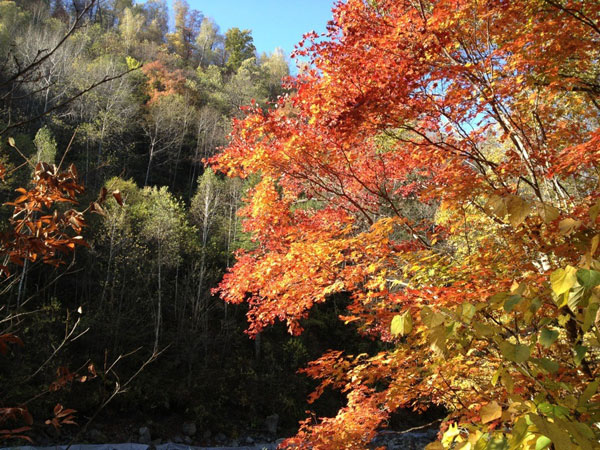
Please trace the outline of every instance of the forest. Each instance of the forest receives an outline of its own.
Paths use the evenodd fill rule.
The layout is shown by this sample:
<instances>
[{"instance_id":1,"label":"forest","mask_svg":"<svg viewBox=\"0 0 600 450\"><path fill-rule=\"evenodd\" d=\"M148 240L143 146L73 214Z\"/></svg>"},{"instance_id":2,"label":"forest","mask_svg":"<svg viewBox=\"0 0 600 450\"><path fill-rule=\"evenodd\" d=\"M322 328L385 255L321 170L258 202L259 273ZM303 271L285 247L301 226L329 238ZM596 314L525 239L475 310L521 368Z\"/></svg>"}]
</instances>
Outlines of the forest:
<instances>
[{"instance_id":1,"label":"forest","mask_svg":"<svg viewBox=\"0 0 600 450\"><path fill-rule=\"evenodd\" d=\"M216 22L181 0L173 1L172 13L164 0L21 0L0 0L0 173L1 179L0 440L8 444L139 440L143 428L168 441L185 421L190 445L213 445L252 435L277 442L281 449L383 449L378 440L384 430L430 429L434 432L426 450L600 449L600 3L596 0L347 0L335 2L325 34L307 33L296 47L297 74L282 50L258 55L250 30L234 28L222 32Z\"/></svg>"}]
</instances>

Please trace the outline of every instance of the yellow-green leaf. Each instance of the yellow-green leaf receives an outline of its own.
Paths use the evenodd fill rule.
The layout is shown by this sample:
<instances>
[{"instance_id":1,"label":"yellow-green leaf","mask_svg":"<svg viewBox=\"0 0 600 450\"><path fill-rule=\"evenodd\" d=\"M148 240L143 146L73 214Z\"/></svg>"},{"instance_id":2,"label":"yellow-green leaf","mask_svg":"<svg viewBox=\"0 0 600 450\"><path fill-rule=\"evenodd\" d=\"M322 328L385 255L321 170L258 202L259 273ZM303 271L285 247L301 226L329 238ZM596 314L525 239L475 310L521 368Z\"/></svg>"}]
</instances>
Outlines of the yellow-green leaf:
<instances>
[{"instance_id":1,"label":"yellow-green leaf","mask_svg":"<svg viewBox=\"0 0 600 450\"><path fill-rule=\"evenodd\" d=\"M548 437L544 436L540 436L537 440L535 450L543 450L549 447L552 443L552 442Z\"/></svg>"},{"instance_id":2,"label":"yellow-green leaf","mask_svg":"<svg viewBox=\"0 0 600 450\"><path fill-rule=\"evenodd\" d=\"M575 346L575 350L574 361L576 366L579 366L583 360L588 349L586 346L578 345Z\"/></svg>"},{"instance_id":3,"label":"yellow-green leaf","mask_svg":"<svg viewBox=\"0 0 600 450\"><path fill-rule=\"evenodd\" d=\"M573 444L568 434L555 424L546 420L538 415L530 414L529 416L534 425L538 428L539 432L550 439L556 449L569 450L573 448Z\"/></svg>"},{"instance_id":4,"label":"yellow-green leaf","mask_svg":"<svg viewBox=\"0 0 600 450\"><path fill-rule=\"evenodd\" d=\"M500 350L503 356L508 360L517 363L522 363L528 360L530 355L530 349L528 346L520 344L513 344L507 341L504 341L499 344Z\"/></svg>"},{"instance_id":5,"label":"yellow-green leaf","mask_svg":"<svg viewBox=\"0 0 600 450\"><path fill-rule=\"evenodd\" d=\"M571 266L568 266L564 269L558 269L551 274L550 279L552 289L556 295L560 295L570 290L577 280L577 269Z\"/></svg>"},{"instance_id":6,"label":"yellow-green leaf","mask_svg":"<svg viewBox=\"0 0 600 450\"><path fill-rule=\"evenodd\" d=\"M409 311L405 311L402 315L396 315L393 319L391 323L391 331L392 335L396 336L400 335L403 336L408 335L412 330L412 318Z\"/></svg>"}]
</instances>

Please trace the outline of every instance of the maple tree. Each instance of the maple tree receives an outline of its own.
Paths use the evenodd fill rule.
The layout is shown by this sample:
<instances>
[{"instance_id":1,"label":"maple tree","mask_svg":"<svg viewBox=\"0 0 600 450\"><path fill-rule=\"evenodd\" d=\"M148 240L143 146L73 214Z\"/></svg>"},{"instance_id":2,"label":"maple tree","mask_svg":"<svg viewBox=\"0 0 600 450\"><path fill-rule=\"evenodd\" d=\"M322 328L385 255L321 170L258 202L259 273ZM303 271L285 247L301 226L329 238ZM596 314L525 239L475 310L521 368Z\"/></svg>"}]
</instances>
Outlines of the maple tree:
<instances>
[{"instance_id":1,"label":"maple tree","mask_svg":"<svg viewBox=\"0 0 600 450\"><path fill-rule=\"evenodd\" d=\"M311 33L296 53L310 58L311 68L288 83L293 92L268 111L253 107L235 124L230 143L211 163L230 176L259 178L241 211L244 230L253 236L255 248L238 252L238 259L217 290L230 303L248 302L249 334L254 335L277 320L286 322L291 333L299 334L312 306L338 293L347 293L353 301L340 319L357 325L361 333L394 344L393 349L373 355L345 355L333 350L303 370L322 382L311 401L330 386L346 393L348 401L336 417L304 422L298 435L284 443L293 448L365 448L397 408L427 409L433 403L448 409L439 439L427 448L595 448L598 442L600 329L600 262L596 259L599 241L600 79L598 70L600 3L590 0L527 0L523 2L459 0L352 0L337 3L325 39Z\"/></svg>"}]
</instances>

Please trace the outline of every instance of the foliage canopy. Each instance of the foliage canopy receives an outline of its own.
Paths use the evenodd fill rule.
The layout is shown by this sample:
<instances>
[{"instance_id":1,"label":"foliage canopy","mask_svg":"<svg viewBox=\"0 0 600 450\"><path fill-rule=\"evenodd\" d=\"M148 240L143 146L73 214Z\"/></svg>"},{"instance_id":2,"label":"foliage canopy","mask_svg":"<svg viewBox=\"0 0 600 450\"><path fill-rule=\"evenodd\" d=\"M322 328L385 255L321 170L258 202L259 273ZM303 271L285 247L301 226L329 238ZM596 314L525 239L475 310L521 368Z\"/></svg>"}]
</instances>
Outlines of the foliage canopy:
<instances>
[{"instance_id":1,"label":"foliage canopy","mask_svg":"<svg viewBox=\"0 0 600 450\"><path fill-rule=\"evenodd\" d=\"M364 448L395 409L408 407L421 411L433 402L449 409L440 441L429 448L596 448L599 437L598 359L600 355L599 303L600 262L596 259L599 241L600 85L599 81L600 3L591 0L461 1L350 0L337 4L326 39L310 36L297 53L311 58L312 67L290 84L296 92L282 99L273 110L250 109L235 125L229 146L212 163L230 176L259 177L242 210L243 228L255 238L255 248L239 252L237 262L218 288L226 302L249 304L250 335L277 321L285 321L291 333L298 334L311 308L338 293L348 293L354 300L340 319L358 324L361 333L393 344L391 349L377 354L346 355L331 351L304 370L322 383L313 398L331 386L347 393L347 405L334 417L313 423L307 419L298 435L286 442L294 448Z\"/></svg>"}]
</instances>

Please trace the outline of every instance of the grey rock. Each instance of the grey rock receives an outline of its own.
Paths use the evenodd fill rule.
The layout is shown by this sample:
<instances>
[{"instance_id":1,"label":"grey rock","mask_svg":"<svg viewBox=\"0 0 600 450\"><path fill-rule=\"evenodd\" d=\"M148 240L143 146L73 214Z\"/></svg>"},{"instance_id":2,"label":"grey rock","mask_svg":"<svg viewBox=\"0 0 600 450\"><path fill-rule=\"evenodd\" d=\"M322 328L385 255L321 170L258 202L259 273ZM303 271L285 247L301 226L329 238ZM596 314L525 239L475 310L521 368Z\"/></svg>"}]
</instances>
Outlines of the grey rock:
<instances>
[{"instance_id":1,"label":"grey rock","mask_svg":"<svg viewBox=\"0 0 600 450\"><path fill-rule=\"evenodd\" d=\"M255 444L253 443L255 442L254 439L252 437L248 436L247 438L246 436L245 443L249 445Z\"/></svg>"},{"instance_id":2,"label":"grey rock","mask_svg":"<svg viewBox=\"0 0 600 450\"><path fill-rule=\"evenodd\" d=\"M430 443L436 440L437 430L433 429L428 430L423 430L408 432L401 432L385 431L376 436L372 443L378 446L383 446L389 450L422 450Z\"/></svg>"},{"instance_id":3,"label":"grey rock","mask_svg":"<svg viewBox=\"0 0 600 450\"><path fill-rule=\"evenodd\" d=\"M278 422L279 420L279 415L277 414L272 414L265 419L265 426L269 434L274 435L277 433Z\"/></svg>"},{"instance_id":4,"label":"grey rock","mask_svg":"<svg viewBox=\"0 0 600 450\"><path fill-rule=\"evenodd\" d=\"M206 430L203 434L202 436L204 440L209 440L212 435L211 431L210 430Z\"/></svg>"},{"instance_id":5,"label":"grey rock","mask_svg":"<svg viewBox=\"0 0 600 450\"><path fill-rule=\"evenodd\" d=\"M196 434L197 430L196 424L192 422L188 422L183 424L182 429L183 434L187 436L193 436Z\"/></svg>"},{"instance_id":6,"label":"grey rock","mask_svg":"<svg viewBox=\"0 0 600 450\"><path fill-rule=\"evenodd\" d=\"M185 422L181 428L181 430L185 436L193 436L195 435L197 430L196 428L196 424L193 422Z\"/></svg>"},{"instance_id":7,"label":"grey rock","mask_svg":"<svg viewBox=\"0 0 600 450\"><path fill-rule=\"evenodd\" d=\"M184 441L181 435L175 435L172 439L173 443L177 443L179 444L184 442Z\"/></svg>"},{"instance_id":8,"label":"grey rock","mask_svg":"<svg viewBox=\"0 0 600 450\"><path fill-rule=\"evenodd\" d=\"M152 445L157 446L161 445L162 441L159 437L158 439L156 439L152 441Z\"/></svg>"},{"instance_id":9,"label":"grey rock","mask_svg":"<svg viewBox=\"0 0 600 450\"><path fill-rule=\"evenodd\" d=\"M191 445L193 441L192 440L189 436L184 436L183 439L183 443L185 443L187 445Z\"/></svg>"},{"instance_id":10,"label":"grey rock","mask_svg":"<svg viewBox=\"0 0 600 450\"><path fill-rule=\"evenodd\" d=\"M224 443L227 439L227 438L223 433L219 433L215 436L215 440L219 443Z\"/></svg>"},{"instance_id":11,"label":"grey rock","mask_svg":"<svg viewBox=\"0 0 600 450\"><path fill-rule=\"evenodd\" d=\"M139 441L140 443L149 445L152 442L151 435L149 428L144 426L139 428Z\"/></svg>"},{"instance_id":12,"label":"grey rock","mask_svg":"<svg viewBox=\"0 0 600 450\"><path fill-rule=\"evenodd\" d=\"M88 436L90 440L95 442L102 443L106 442L107 440L106 436L99 430L95 428L89 429Z\"/></svg>"}]
</instances>

